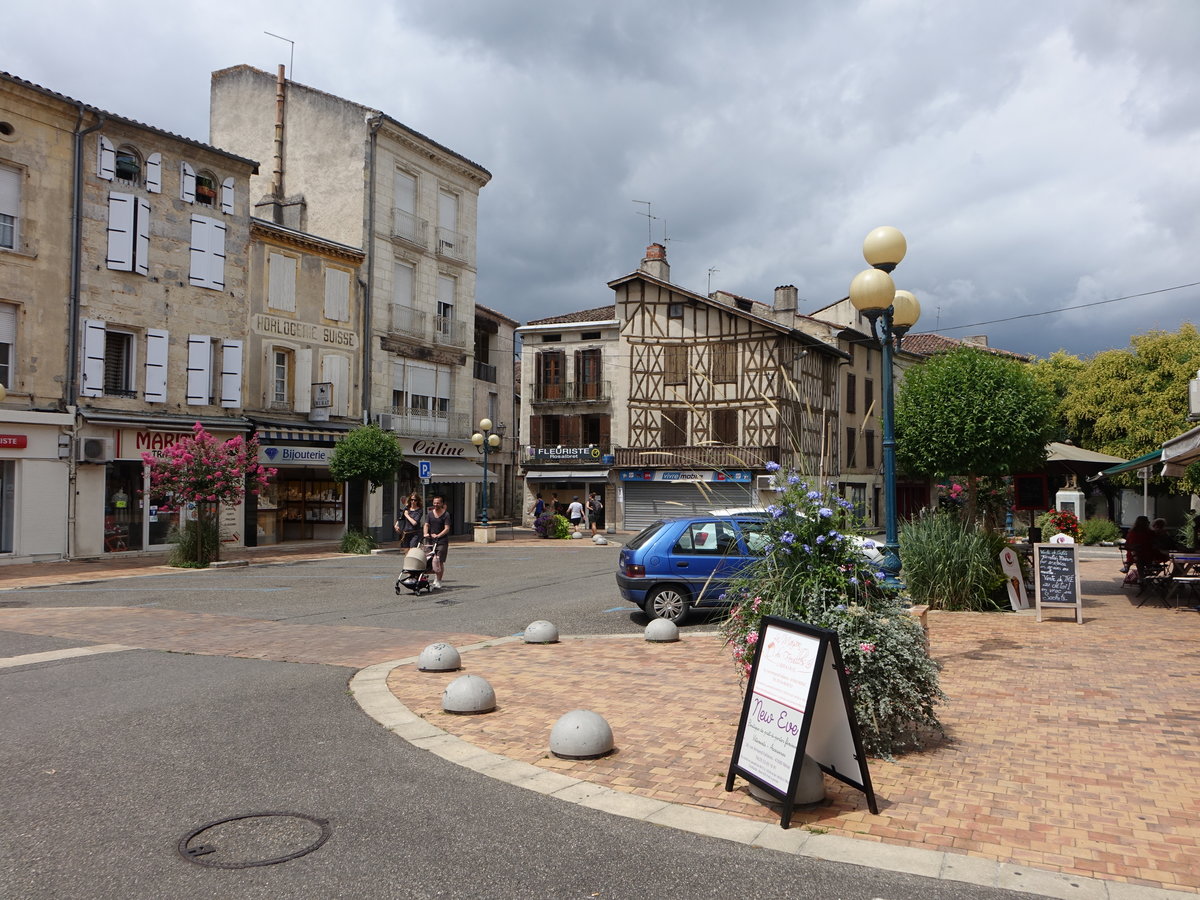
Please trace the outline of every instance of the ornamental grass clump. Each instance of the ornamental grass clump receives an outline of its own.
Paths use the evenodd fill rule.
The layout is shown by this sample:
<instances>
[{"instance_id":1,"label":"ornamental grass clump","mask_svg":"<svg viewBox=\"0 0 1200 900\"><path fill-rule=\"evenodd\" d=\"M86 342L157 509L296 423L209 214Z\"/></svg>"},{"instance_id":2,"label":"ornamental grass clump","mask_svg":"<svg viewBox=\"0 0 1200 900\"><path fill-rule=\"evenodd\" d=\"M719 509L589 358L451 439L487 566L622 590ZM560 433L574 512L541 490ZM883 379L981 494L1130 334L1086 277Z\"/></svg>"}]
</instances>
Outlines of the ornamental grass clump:
<instances>
[{"instance_id":1,"label":"ornamental grass clump","mask_svg":"<svg viewBox=\"0 0 1200 900\"><path fill-rule=\"evenodd\" d=\"M1007 580L998 560L1007 543L1002 535L980 527L960 515L945 510L921 515L902 524L900 531L900 554L903 564L901 576L914 602L936 609L955 611L991 611L1009 606L1002 589Z\"/></svg>"},{"instance_id":2,"label":"ornamental grass clump","mask_svg":"<svg viewBox=\"0 0 1200 900\"><path fill-rule=\"evenodd\" d=\"M938 664L928 655L923 629L897 590L887 586L875 560L880 555L872 542L859 539L853 532L853 505L830 490L826 493L772 464L768 465L777 494L762 525L760 556L733 581L727 595L732 607L721 629L742 678L750 673L762 618L769 614L837 632L864 747L872 755L883 757L920 744L923 736L942 729L933 707L945 698L938 684Z\"/></svg>"}]
</instances>

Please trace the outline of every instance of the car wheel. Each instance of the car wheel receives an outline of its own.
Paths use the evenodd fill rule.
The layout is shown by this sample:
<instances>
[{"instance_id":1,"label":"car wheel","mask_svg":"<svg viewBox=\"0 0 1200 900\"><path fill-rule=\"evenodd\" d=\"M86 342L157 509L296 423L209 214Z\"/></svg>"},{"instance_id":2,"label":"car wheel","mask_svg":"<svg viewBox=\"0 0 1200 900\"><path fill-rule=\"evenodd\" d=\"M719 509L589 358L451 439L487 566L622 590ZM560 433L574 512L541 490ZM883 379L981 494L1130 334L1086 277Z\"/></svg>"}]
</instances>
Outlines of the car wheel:
<instances>
[{"instance_id":1,"label":"car wheel","mask_svg":"<svg viewBox=\"0 0 1200 900\"><path fill-rule=\"evenodd\" d=\"M690 601L688 595L681 589L671 586L663 586L654 589L646 600L644 608L647 614L652 618L660 618L679 623L686 617L690 607Z\"/></svg>"}]
</instances>

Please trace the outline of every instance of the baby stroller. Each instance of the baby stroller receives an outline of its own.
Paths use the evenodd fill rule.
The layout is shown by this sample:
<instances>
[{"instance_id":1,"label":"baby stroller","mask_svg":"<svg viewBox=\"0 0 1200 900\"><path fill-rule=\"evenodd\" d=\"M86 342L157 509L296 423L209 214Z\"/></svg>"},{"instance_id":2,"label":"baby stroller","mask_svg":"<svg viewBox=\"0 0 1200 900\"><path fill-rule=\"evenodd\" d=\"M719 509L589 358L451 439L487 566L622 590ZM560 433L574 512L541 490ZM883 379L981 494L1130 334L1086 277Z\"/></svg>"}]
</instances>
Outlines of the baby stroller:
<instances>
[{"instance_id":1,"label":"baby stroller","mask_svg":"<svg viewBox=\"0 0 1200 900\"><path fill-rule=\"evenodd\" d=\"M406 552L402 566L402 571L395 584L395 592L398 596L404 588L410 591L418 597L422 591L428 592L432 590L431 574L432 570L431 562L433 554L432 545L427 543L423 546L413 547Z\"/></svg>"}]
</instances>

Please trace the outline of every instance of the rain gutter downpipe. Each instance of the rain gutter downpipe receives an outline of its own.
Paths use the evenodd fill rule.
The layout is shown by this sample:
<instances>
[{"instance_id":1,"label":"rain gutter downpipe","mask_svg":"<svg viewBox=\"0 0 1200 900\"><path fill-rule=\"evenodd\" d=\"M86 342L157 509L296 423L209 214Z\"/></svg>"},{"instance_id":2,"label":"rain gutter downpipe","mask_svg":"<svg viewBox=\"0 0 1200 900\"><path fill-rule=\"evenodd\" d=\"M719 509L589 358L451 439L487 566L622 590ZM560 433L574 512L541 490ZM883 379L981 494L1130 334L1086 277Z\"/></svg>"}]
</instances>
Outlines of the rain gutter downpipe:
<instances>
[{"instance_id":1,"label":"rain gutter downpipe","mask_svg":"<svg viewBox=\"0 0 1200 900\"><path fill-rule=\"evenodd\" d=\"M373 303L375 255L376 183L377 136L383 122L383 114L379 113L367 119L370 134L369 151L368 207L367 253L367 287L364 294L363 313L363 344L362 415L364 424L371 423L371 387L373 328Z\"/></svg>"}]
</instances>

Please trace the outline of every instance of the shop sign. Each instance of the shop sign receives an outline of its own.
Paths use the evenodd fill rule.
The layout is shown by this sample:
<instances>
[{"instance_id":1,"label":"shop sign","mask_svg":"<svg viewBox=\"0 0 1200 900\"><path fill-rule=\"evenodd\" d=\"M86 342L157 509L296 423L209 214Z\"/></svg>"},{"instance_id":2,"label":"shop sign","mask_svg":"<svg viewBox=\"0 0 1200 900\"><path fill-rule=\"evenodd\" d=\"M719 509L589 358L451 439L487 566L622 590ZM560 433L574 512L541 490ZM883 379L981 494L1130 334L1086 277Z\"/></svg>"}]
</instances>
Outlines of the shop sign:
<instances>
[{"instance_id":1,"label":"shop sign","mask_svg":"<svg viewBox=\"0 0 1200 900\"><path fill-rule=\"evenodd\" d=\"M267 445L259 447L258 463L271 466L285 465L328 466L334 448L316 447L300 447Z\"/></svg>"},{"instance_id":2,"label":"shop sign","mask_svg":"<svg viewBox=\"0 0 1200 900\"><path fill-rule=\"evenodd\" d=\"M141 459L143 452L150 452L158 456L171 447L186 439L194 437L194 433L191 429L184 431L167 431L123 429L118 432L119 442L116 457L123 459ZM226 440L233 435L209 432L220 441Z\"/></svg>"},{"instance_id":3,"label":"shop sign","mask_svg":"<svg viewBox=\"0 0 1200 900\"><path fill-rule=\"evenodd\" d=\"M27 435L0 434L0 449L23 449L27 447Z\"/></svg>"},{"instance_id":4,"label":"shop sign","mask_svg":"<svg viewBox=\"0 0 1200 900\"><path fill-rule=\"evenodd\" d=\"M474 446L464 443L455 443L450 441L437 439L402 439L399 442L406 457L441 457L466 458L466 450L469 445L473 451Z\"/></svg>"},{"instance_id":5,"label":"shop sign","mask_svg":"<svg viewBox=\"0 0 1200 900\"><path fill-rule=\"evenodd\" d=\"M537 460L600 461L602 456L601 447L540 447L528 446L526 455L529 460Z\"/></svg>"},{"instance_id":6,"label":"shop sign","mask_svg":"<svg viewBox=\"0 0 1200 900\"><path fill-rule=\"evenodd\" d=\"M358 335L353 331L277 317L264 314L256 314L252 320L252 328L259 335L284 337L329 346L353 349L358 348Z\"/></svg>"},{"instance_id":7,"label":"shop sign","mask_svg":"<svg viewBox=\"0 0 1200 900\"><path fill-rule=\"evenodd\" d=\"M700 482L747 483L752 482L752 472L743 470L619 470L619 481L631 481Z\"/></svg>"}]
</instances>

